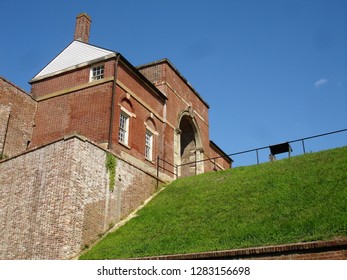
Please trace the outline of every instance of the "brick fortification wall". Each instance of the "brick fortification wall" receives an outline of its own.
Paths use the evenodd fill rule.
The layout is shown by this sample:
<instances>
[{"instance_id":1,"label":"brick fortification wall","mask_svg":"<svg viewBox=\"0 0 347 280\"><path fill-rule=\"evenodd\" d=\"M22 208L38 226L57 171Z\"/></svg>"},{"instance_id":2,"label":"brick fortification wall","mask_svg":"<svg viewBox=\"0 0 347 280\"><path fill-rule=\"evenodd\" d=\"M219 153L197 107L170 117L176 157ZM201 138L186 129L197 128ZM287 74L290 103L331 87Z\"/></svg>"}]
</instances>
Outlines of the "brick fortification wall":
<instances>
[{"instance_id":1,"label":"brick fortification wall","mask_svg":"<svg viewBox=\"0 0 347 280\"><path fill-rule=\"evenodd\" d=\"M0 77L0 155L10 157L25 151L31 139L33 128L34 118L36 110L36 102L27 93L4 78Z\"/></svg>"},{"instance_id":2,"label":"brick fortification wall","mask_svg":"<svg viewBox=\"0 0 347 280\"><path fill-rule=\"evenodd\" d=\"M117 159L116 172L116 182L113 192L109 186L109 176L106 166L106 151L93 144L78 137L70 137L2 162L0 166L0 227L0 259L69 259L77 255L85 245L89 245L113 225L136 208L155 191L156 182L154 178L124 161Z\"/></svg>"}]
</instances>

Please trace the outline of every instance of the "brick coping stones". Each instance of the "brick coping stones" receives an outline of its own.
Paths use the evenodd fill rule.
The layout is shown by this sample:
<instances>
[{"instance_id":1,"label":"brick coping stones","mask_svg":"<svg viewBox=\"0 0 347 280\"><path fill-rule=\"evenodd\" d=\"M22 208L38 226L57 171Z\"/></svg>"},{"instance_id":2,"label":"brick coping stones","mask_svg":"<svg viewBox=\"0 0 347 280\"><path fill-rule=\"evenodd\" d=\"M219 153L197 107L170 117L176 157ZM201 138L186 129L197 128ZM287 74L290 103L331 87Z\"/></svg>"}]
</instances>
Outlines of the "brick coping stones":
<instances>
[{"instance_id":1,"label":"brick coping stones","mask_svg":"<svg viewBox=\"0 0 347 280\"><path fill-rule=\"evenodd\" d=\"M268 259L279 260L283 259L302 260L311 260L325 259L336 260L340 259L345 260L347 259L347 238L333 239L335 240L323 241L303 242L290 244L256 247L248 248L205 252L184 254L180 254L138 258L142 260L190 260L225 259Z\"/></svg>"}]
</instances>

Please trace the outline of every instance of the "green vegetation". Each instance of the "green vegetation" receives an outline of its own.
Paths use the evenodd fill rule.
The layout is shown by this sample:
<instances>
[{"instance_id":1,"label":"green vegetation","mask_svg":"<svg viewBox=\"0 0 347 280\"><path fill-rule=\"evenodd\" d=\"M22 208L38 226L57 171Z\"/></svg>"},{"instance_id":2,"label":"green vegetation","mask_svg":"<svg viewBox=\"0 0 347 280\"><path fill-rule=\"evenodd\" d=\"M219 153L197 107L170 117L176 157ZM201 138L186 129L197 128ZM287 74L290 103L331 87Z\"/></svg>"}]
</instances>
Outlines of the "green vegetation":
<instances>
[{"instance_id":1,"label":"green vegetation","mask_svg":"<svg viewBox=\"0 0 347 280\"><path fill-rule=\"evenodd\" d=\"M6 154L2 153L0 153L0 160L5 159L9 158L8 157Z\"/></svg>"},{"instance_id":2,"label":"green vegetation","mask_svg":"<svg viewBox=\"0 0 347 280\"><path fill-rule=\"evenodd\" d=\"M106 167L109 174L109 187L110 191L113 191L115 186L116 168L116 163L117 165L116 159L112 154L108 152L106 155Z\"/></svg>"},{"instance_id":3,"label":"green vegetation","mask_svg":"<svg viewBox=\"0 0 347 280\"><path fill-rule=\"evenodd\" d=\"M195 252L240 248L265 245L329 239L347 235L347 147L337 149L295 157L271 163L233 169L225 171L208 173L197 176L177 180L171 184L124 226L109 235L88 252L80 259L108 259Z\"/></svg>"}]
</instances>

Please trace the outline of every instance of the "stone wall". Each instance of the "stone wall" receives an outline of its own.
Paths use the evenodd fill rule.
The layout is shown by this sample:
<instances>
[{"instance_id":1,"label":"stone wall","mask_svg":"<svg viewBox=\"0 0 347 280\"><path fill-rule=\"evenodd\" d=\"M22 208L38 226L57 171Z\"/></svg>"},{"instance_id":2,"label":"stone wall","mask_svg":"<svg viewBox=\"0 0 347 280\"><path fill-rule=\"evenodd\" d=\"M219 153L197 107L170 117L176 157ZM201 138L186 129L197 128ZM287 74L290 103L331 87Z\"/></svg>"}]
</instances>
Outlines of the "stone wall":
<instances>
[{"instance_id":1,"label":"stone wall","mask_svg":"<svg viewBox=\"0 0 347 280\"><path fill-rule=\"evenodd\" d=\"M107 151L80 137L71 136L13 158L0 162L0 259L67 259L75 257L81 250L92 243L117 222L135 209L155 192L156 180L152 176L124 160L116 159L116 182L113 192L110 188L109 174L106 165L106 157Z\"/></svg>"}]
</instances>

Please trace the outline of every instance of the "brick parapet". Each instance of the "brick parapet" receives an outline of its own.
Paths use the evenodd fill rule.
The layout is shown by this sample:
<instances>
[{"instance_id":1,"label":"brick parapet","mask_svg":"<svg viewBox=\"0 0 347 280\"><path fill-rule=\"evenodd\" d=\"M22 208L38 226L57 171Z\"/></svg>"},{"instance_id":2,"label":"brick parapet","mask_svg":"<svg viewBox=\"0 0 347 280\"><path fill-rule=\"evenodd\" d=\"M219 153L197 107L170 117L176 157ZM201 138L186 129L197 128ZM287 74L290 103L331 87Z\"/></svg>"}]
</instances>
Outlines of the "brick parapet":
<instances>
[{"instance_id":1,"label":"brick parapet","mask_svg":"<svg viewBox=\"0 0 347 280\"><path fill-rule=\"evenodd\" d=\"M138 259L147 260L213 260L222 259L226 260L229 259L268 260L347 260L347 238L341 238L339 239L323 241L303 242L290 244L269 246L256 247L240 249L217 251L183 254L168 255L140 258Z\"/></svg>"}]
</instances>

